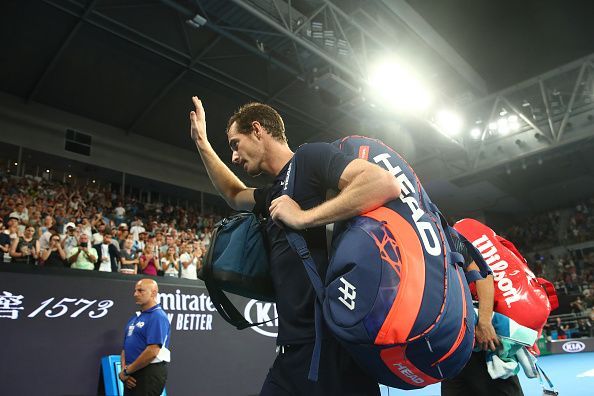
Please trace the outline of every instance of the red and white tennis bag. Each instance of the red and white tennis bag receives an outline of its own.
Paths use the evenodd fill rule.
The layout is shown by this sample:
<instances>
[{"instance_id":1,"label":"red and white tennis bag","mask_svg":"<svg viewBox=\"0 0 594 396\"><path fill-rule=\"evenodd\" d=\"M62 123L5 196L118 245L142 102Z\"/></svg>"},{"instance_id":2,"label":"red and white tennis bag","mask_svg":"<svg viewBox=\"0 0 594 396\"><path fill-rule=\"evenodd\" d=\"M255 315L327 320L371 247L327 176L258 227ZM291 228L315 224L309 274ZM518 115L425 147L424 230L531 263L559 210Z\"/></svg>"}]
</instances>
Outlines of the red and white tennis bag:
<instances>
[{"instance_id":1,"label":"red and white tennis bag","mask_svg":"<svg viewBox=\"0 0 594 396\"><path fill-rule=\"evenodd\" d=\"M528 327L541 333L551 311L558 307L558 299L553 285L545 279L536 277L529 268L525 259L511 242L498 235L489 227L474 219L463 219L455 224L454 228L474 245L480 253L493 272L494 280L494 311L505 315L522 325ZM471 293L476 299L476 288L471 283Z\"/></svg>"}]
</instances>

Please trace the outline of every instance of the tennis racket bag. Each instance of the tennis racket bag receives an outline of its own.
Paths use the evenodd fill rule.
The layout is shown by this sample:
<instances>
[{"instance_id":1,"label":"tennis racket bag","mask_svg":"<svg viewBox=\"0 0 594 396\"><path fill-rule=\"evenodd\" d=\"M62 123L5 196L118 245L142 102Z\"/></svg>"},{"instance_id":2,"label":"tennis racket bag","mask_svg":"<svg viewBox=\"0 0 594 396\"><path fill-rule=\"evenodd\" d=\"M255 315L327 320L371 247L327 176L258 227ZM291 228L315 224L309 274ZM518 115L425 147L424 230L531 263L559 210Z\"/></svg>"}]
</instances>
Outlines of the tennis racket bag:
<instances>
[{"instance_id":1,"label":"tennis racket bag","mask_svg":"<svg viewBox=\"0 0 594 396\"><path fill-rule=\"evenodd\" d=\"M495 286L494 291L494 311L505 315L522 325L537 331L540 335L551 311L558 307L558 299L553 285L548 281L542 278L537 278L529 268L525 259L511 242L498 235L489 227L474 219L462 219L453 226L458 232L466 237L479 251L493 272ZM476 296L476 291L471 287L472 294Z\"/></svg>"},{"instance_id":2,"label":"tennis racket bag","mask_svg":"<svg viewBox=\"0 0 594 396\"><path fill-rule=\"evenodd\" d=\"M316 341L308 378L316 380L322 320L363 369L380 383L402 389L420 388L457 375L468 361L473 348L475 315L467 282L487 276L488 268L472 245L461 236L482 271L464 272L462 255L452 249L453 243L451 235L457 232L450 228L436 206L432 203L411 167L393 150L380 141L360 136L352 136L333 143L344 152L377 164L392 173L400 184L401 196L377 209L350 219L333 238L333 246L325 280L321 279L304 240L297 232L286 229L289 242L302 259L316 293ZM295 178L301 176L289 169L284 192L291 197ZM294 161L290 166L296 170Z\"/></svg>"}]
</instances>

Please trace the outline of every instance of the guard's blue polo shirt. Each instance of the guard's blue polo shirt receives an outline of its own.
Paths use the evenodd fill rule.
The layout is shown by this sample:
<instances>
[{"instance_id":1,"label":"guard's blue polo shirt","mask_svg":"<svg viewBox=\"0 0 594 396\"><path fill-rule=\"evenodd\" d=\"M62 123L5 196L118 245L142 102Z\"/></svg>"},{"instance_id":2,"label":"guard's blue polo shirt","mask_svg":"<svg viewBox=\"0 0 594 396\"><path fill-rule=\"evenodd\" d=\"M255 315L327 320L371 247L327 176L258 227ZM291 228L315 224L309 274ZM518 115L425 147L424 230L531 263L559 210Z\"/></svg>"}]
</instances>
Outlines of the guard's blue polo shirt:
<instances>
[{"instance_id":1,"label":"guard's blue polo shirt","mask_svg":"<svg viewBox=\"0 0 594 396\"><path fill-rule=\"evenodd\" d=\"M134 315L128 322L125 330L124 343L125 360L127 365L135 361L148 345L155 344L159 345L163 348L169 349L170 335L170 324L166 314L159 303L153 307L140 313L140 315Z\"/></svg>"}]
</instances>

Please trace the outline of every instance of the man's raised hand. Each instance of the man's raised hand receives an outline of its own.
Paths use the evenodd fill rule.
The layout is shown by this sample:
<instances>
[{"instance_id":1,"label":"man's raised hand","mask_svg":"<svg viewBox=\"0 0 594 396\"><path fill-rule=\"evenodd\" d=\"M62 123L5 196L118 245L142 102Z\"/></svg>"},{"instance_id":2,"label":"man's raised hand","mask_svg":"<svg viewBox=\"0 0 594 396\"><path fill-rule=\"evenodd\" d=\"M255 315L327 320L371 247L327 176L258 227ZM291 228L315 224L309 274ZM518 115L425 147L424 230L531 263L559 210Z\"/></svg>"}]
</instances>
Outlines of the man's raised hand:
<instances>
[{"instance_id":1,"label":"man's raised hand","mask_svg":"<svg viewBox=\"0 0 594 396\"><path fill-rule=\"evenodd\" d=\"M191 139L197 143L200 141L207 141L206 128L206 121L205 112L201 100L197 96L193 96L192 99L195 109L195 110L190 112L191 130Z\"/></svg>"}]
</instances>

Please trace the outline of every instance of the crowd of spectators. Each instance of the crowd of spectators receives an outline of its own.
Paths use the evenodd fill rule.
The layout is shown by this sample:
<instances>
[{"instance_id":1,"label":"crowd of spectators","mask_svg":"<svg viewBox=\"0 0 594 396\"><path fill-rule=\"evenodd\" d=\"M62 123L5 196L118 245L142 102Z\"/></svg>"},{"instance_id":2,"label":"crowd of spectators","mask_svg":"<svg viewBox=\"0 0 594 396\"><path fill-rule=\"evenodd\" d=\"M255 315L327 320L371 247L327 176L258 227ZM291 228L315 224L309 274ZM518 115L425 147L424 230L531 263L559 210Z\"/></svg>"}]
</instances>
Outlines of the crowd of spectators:
<instances>
[{"instance_id":1,"label":"crowd of spectators","mask_svg":"<svg viewBox=\"0 0 594 396\"><path fill-rule=\"evenodd\" d=\"M594 305L594 252L580 251L567 251L561 255L548 254L544 255L537 253L532 256L527 257L528 264L536 276L545 278L553 282L558 292L567 294L584 293L584 297L589 300L592 297L592 305Z\"/></svg>"},{"instance_id":2,"label":"crowd of spectators","mask_svg":"<svg viewBox=\"0 0 594 396\"><path fill-rule=\"evenodd\" d=\"M535 215L531 215L521 219L519 223L504 230L500 230L500 234L512 241L523 251L533 251L535 249L574 244L594 240L594 197L581 201L572 207L554 210ZM561 222L561 216L567 216L567 222Z\"/></svg>"},{"instance_id":3,"label":"crowd of spectators","mask_svg":"<svg viewBox=\"0 0 594 396\"><path fill-rule=\"evenodd\" d=\"M588 200L578 203L572 210L569 216L569 223L566 235L567 242L573 242L578 243L588 241L594 239L594 197Z\"/></svg>"},{"instance_id":4,"label":"crowd of spectators","mask_svg":"<svg viewBox=\"0 0 594 396\"><path fill-rule=\"evenodd\" d=\"M108 186L99 187L95 184L83 186L31 177L3 176L0 191L0 260L49 267L66 267L83 270L93 270L126 274L159 275L195 279L210 241L211 229L221 217L213 214L201 215L197 209L185 208L160 202L144 203L130 196L121 197Z\"/></svg>"},{"instance_id":5,"label":"crowd of spectators","mask_svg":"<svg viewBox=\"0 0 594 396\"><path fill-rule=\"evenodd\" d=\"M558 210L532 216L523 219L521 223L510 227L501 233L505 238L511 241L522 251L529 251L536 246L553 246L559 244L559 232L560 212Z\"/></svg>"}]
</instances>

